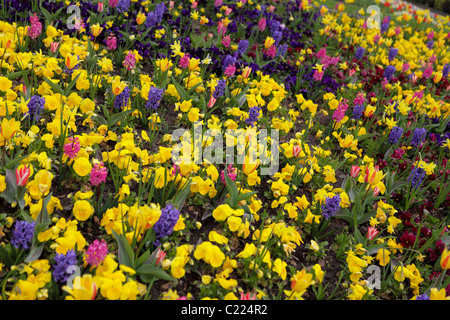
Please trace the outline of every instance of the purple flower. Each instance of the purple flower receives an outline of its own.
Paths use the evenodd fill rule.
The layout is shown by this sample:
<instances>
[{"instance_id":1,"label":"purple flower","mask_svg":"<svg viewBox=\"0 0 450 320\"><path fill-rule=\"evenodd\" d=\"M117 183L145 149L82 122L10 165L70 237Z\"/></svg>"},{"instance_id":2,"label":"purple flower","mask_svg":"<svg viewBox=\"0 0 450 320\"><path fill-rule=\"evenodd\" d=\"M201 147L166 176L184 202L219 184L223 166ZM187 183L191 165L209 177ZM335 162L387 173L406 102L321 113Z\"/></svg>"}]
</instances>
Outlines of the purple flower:
<instances>
[{"instance_id":1,"label":"purple flower","mask_svg":"<svg viewBox=\"0 0 450 320\"><path fill-rule=\"evenodd\" d=\"M355 59L359 60L363 57L365 52L365 48L363 47L358 47L355 54Z\"/></svg>"},{"instance_id":2,"label":"purple flower","mask_svg":"<svg viewBox=\"0 0 450 320\"><path fill-rule=\"evenodd\" d=\"M393 144L393 145L397 144L397 143L403 134L403 129L400 127L393 127L391 130L390 134L388 138L389 143Z\"/></svg>"},{"instance_id":3,"label":"purple flower","mask_svg":"<svg viewBox=\"0 0 450 320\"><path fill-rule=\"evenodd\" d=\"M57 282L63 283L67 281L67 280L70 275L68 272L68 268L71 266L75 266L77 265L77 261L76 252L73 250L68 250L65 255L63 254L59 254L57 253L54 259L55 263L56 262L53 266L54 269L52 273L55 280Z\"/></svg>"},{"instance_id":4,"label":"purple flower","mask_svg":"<svg viewBox=\"0 0 450 320\"><path fill-rule=\"evenodd\" d=\"M424 294L416 296L416 300L430 300L430 297L426 294L424 292Z\"/></svg>"},{"instance_id":5,"label":"purple flower","mask_svg":"<svg viewBox=\"0 0 450 320\"><path fill-rule=\"evenodd\" d=\"M166 3L161 3L157 5L156 6L154 11L157 18L157 22L160 23L162 22L162 19L166 9L165 4Z\"/></svg>"},{"instance_id":6,"label":"purple flower","mask_svg":"<svg viewBox=\"0 0 450 320\"><path fill-rule=\"evenodd\" d=\"M391 48L388 55L388 60L391 61L397 56L398 50L397 48Z\"/></svg>"},{"instance_id":7,"label":"purple flower","mask_svg":"<svg viewBox=\"0 0 450 320\"><path fill-rule=\"evenodd\" d=\"M29 117L33 116L33 120L37 121L40 119L40 115L44 108L45 103L45 99L44 97L40 97L36 95L32 95L27 105L28 107L28 114L31 116Z\"/></svg>"},{"instance_id":8,"label":"purple flower","mask_svg":"<svg viewBox=\"0 0 450 320\"><path fill-rule=\"evenodd\" d=\"M148 109L153 108L151 109L156 110L158 107L162 98L164 93L164 89L160 89L155 87L151 87L149 91L147 105L146 103L146 108Z\"/></svg>"},{"instance_id":9,"label":"purple flower","mask_svg":"<svg viewBox=\"0 0 450 320\"><path fill-rule=\"evenodd\" d=\"M388 80L390 80L392 77L395 71L396 71L395 67L390 65L391 66L387 66L384 72L383 77L387 79Z\"/></svg>"},{"instance_id":10,"label":"purple flower","mask_svg":"<svg viewBox=\"0 0 450 320\"><path fill-rule=\"evenodd\" d=\"M256 121L257 121L260 114L260 108L256 106L249 108L249 117L245 120L246 124L251 126L254 127Z\"/></svg>"},{"instance_id":11,"label":"purple flower","mask_svg":"<svg viewBox=\"0 0 450 320\"><path fill-rule=\"evenodd\" d=\"M226 68L230 65L232 65L236 63L236 58L230 55L227 55L225 58L223 63L222 66L223 71L227 69Z\"/></svg>"},{"instance_id":12,"label":"purple flower","mask_svg":"<svg viewBox=\"0 0 450 320\"><path fill-rule=\"evenodd\" d=\"M12 233L12 238L11 243L17 248L21 247L23 249L28 249L33 237L35 229L35 222L29 223L26 221L16 221L15 226L15 228Z\"/></svg>"},{"instance_id":13,"label":"purple flower","mask_svg":"<svg viewBox=\"0 0 450 320\"><path fill-rule=\"evenodd\" d=\"M331 216L335 216L339 210L340 209L340 205L341 199L339 194L338 194L331 198L327 197L324 204L322 206L322 216L323 216L328 220Z\"/></svg>"},{"instance_id":14,"label":"purple flower","mask_svg":"<svg viewBox=\"0 0 450 320\"><path fill-rule=\"evenodd\" d=\"M161 210L161 215L159 219L152 228L156 233L157 239L155 243L157 245L159 245L159 239L166 237L173 233L174 226L175 226L178 220L180 215L180 211L174 206L170 204L166 204L165 208Z\"/></svg>"},{"instance_id":15,"label":"purple flower","mask_svg":"<svg viewBox=\"0 0 450 320\"><path fill-rule=\"evenodd\" d=\"M145 21L145 25L147 29L149 29L155 27L157 27L156 26L158 22L158 18L155 13L156 12L152 11L148 13Z\"/></svg>"},{"instance_id":16,"label":"purple flower","mask_svg":"<svg viewBox=\"0 0 450 320\"><path fill-rule=\"evenodd\" d=\"M116 98L114 103L114 107L118 109L120 109L127 105L129 100L129 89L127 85L122 92Z\"/></svg>"},{"instance_id":17,"label":"purple flower","mask_svg":"<svg viewBox=\"0 0 450 320\"><path fill-rule=\"evenodd\" d=\"M381 24L381 27L380 31L382 34L387 31L387 30L389 27L389 22L385 22Z\"/></svg>"},{"instance_id":18,"label":"purple flower","mask_svg":"<svg viewBox=\"0 0 450 320\"><path fill-rule=\"evenodd\" d=\"M443 77L444 79L448 77L450 69L450 65L447 63L446 63L443 68L442 75L443 73Z\"/></svg>"},{"instance_id":19,"label":"purple flower","mask_svg":"<svg viewBox=\"0 0 450 320\"><path fill-rule=\"evenodd\" d=\"M408 179L408 180L411 184L411 187L415 189L416 189L421 185L426 174L426 173L423 168L418 167L414 167L411 171L411 173Z\"/></svg>"},{"instance_id":20,"label":"purple flower","mask_svg":"<svg viewBox=\"0 0 450 320\"><path fill-rule=\"evenodd\" d=\"M222 96L223 96L226 86L226 80L224 79L220 79L222 80L218 80L218 82L214 90L213 97L216 99Z\"/></svg>"},{"instance_id":21,"label":"purple flower","mask_svg":"<svg viewBox=\"0 0 450 320\"><path fill-rule=\"evenodd\" d=\"M363 113L365 108L364 105L358 104L353 107L353 109L352 118L356 120L360 119Z\"/></svg>"},{"instance_id":22,"label":"purple flower","mask_svg":"<svg viewBox=\"0 0 450 320\"><path fill-rule=\"evenodd\" d=\"M427 133L427 130L424 128L416 128L413 133L413 136L411 141L411 145L416 146L416 147L420 145L424 139Z\"/></svg>"},{"instance_id":23,"label":"purple flower","mask_svg":"<svg viewBox=\"0 0 450 320\"><path fill-rule=\"evenodd\" d=\"M249 45L249 41L247 40L240 40L238 44L238 48L236 52L238 57L246 53L247 50Z\"/></svg>"},{"instance_id":24,"label":"purple flower","mask_svg":"<svg viewBox=\"0 0 450 320\"><path fill-rule=\"evenodd\" d=\"M116 8L117 12L122 13L128 11L129 8L131 4L131 0L119 0Z\"/></svg>"}]
</instances>

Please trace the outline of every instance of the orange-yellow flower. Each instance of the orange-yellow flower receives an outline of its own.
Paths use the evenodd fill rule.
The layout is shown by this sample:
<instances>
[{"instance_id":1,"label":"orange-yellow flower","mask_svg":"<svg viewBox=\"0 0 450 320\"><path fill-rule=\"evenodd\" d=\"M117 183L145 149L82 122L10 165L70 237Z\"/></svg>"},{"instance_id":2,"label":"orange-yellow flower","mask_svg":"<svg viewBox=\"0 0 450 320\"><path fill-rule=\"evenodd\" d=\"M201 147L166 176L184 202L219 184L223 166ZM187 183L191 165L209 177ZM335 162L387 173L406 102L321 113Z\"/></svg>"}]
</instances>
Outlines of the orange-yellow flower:
<instances>
[{"instance_id":1,"label":"orange-yellow flower","mask_svg":"<svg viewBox=\"0 0 450 320\"><path fill-rule=\"evenodd\" d=\"M450 251L449 251L446 246L442 253L440 263L442 269L446 270L450 269Z\"/></svg>"},{"instance_id":2,"label":"orange-yellow flower","mask_svg":"<svg viewBox=\"0 0 450 320\"><path fill-rule=\"evenodd\" d=\"M1 128L0 128L2 139L7 140L11 139L14 135L20 128L20 122L15 120L14 118L8 119L4 117L1 123Z\"/></svg>"}]
</instances>

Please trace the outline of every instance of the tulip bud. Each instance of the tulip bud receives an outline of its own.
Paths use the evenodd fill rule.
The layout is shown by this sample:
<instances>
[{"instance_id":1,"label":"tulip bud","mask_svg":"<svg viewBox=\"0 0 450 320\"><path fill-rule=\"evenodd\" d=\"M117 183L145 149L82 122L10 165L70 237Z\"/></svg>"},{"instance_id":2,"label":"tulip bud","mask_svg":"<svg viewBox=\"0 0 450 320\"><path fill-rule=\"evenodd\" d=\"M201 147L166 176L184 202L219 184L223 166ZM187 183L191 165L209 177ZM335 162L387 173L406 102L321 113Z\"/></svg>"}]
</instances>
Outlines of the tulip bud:
<instances>
[{"instance_id":1,"label":"tulip bud","mask_svg":"<svg viewBox=\"0 0 450 320\"><path fill-rule=\"evenodd\" d=\"M27 184L31 171L29 167L25 166L24 166L20 168L17 168L15 173L16 175L16 184L19 186L23 187Z\"/></svg>"},{"instance_id":2,"label":"tulip bud","mask_svg":"<svg viewBox=\"0 0 450 320\"><path fill-rule=\"evenodd\" d=\"M99 2L98 5L97 10L98 8L98 12L103 12L104 8L104 6L103 2Z\"/></svg>"},{"instance_id":3,"label":"tulip bud","mask_svg":"<svg viewBox=\"0 0 450 320\"><path fill-rule=\"evenodd\" d=\"M376 237L379 232L376 227L370 226L367 231L366 237L368 240L372 240Z\"/></svg>"},{"instance_id":4,"label":"tulip bud","mask_svg":"<svg viewBox=\"0 0 450 320\"><path fill-rule=\"evenodd\" d=\"M294 146L293 147L293 153L294 157L299 157L300 153L302 150L301 146L300 145L296 145Z\"/></svg>"},{"instance_id":5,"label":"tulip bud","mask_svg":"<svg viewBox=\"0 0 450 320\"><path fill-rule=\"evenodd\" d=\"M59 46L59 42L52 42L50 46L50 49L52 53L56 53L57 50Z\"/></svg>"},{"instance_id":6,"label":"tulip bud","mask_svg":"<svg viewBox=\"0 0 450 320\"><path fill-rule=\"evenodd\" d=\"M355 165L354 164L351 168L351 172L350 174L352 178L357 178L361 169L359 166Z\"/></svg>"}]
</instances>

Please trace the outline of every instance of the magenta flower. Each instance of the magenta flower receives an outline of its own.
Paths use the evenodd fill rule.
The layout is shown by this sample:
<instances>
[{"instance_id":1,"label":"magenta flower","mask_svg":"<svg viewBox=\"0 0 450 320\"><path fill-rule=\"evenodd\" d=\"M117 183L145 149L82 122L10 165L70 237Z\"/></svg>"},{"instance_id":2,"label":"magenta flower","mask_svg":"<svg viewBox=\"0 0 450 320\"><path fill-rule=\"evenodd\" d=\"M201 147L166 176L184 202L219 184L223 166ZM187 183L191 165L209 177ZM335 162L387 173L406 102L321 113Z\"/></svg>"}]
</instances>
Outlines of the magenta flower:
<instances>
[{"instance_id":1,"label":"magenta flower","mask_svg":"<svg viewBox=\"0 0 450 320\"><path fill-rule=\"evenodd\" d=\"M223 43L224 47L228 48L230 45L231 39L230 41L230 36L228 35L226 36L224 36L222 40L222 45Z\"/></svg>"},{"instance_id":2,"label":"magenta flower","mask_svg":"<svg viewBox=\"0 0 450 320\"><path fill-rule=\"evenodd\" d=\"M235 65L233 64L231 64L227 66L224 72L225 76L229 77L233 77L235 73L236 69Z\"/></svg>"},{"instance_id":3,"label":"magenta flower","mask_svg":"<svg viewBox=\"0 0 450 320\"><path fill-rule=\"evenodd\" d=\"M266 20L265 18L261 18L258 23L258 28L262 33L265 30L266 26Z\"/></svg>"},{"instance_id":4,"label":"magenta flower","mask_svg":"<svg viewBox=\"0 0 450 320\"><path fill-rule=\"evenodd\" d=\"M136 60L135 54L134 53L130 51L125 58L123 63L124 65L127 69L129 71L135 68Z\"/></svg>"},{"instance_id":5,"label":"magenta flower","mask_svg":"<svg viewBox=\"0 0 450 320\"><path fill-rule=\"evenodd\" d=\"M271 47L266 50L266 54L271 58L274 58L276 55L277 50L275 45L272 45Z\"/></svg>"},{"instance_id":6,"label":"magenta flower","mask_svg":"<svg viewBox=\"0 0 450 320\"><path fill-rule=\"evenodd\" d=\"M190 58L189 54L185 54L181 59L180 57L179 66L180 68L185 69L189 67Z\"/></svg>"},{"instance_id":7,"label":"magenta flower","mask_svg":"<svg viewBox=\"0 0 450 320\"><path fill-rule=\"evenodd\" d=\"M347 100L345 99L341 102L340 102L338 107L333 114L332 118L337 122L341 122L343 119L348 108Z\"/></svg>"},{"instance_id":8,"label":"magenta flower","mask_svg":"<svg viewBox=\"0 0 450 320\"><path fill-rule=\"evenodd\" d=\"M233 164L229 164L227 168L227 175L233 180L231 181L235 181L237 174L237 169L235 168L233 168ZM221 178L222 182L226 185L225 176L224 170L222 170L221 174Z\"/></svg>"},{"instance_id":9,"label":"magenta flower","mask_svg":"<svg viewBox=\"0 0 450 320\"><path fill-rule=\"evenodd\" d=\"M69 142L64 145L64 153L68 158L72 159L76 158L80 149L79 137L70 137L68 138Z\"/></svg>"},{"instance_id":10,"label":"magenta flower","mask_svg":"<svg viewBox=\"0 0 450 320\"><path fill-rule=\"evenodd\" d=\"M108 36L107 41L107 49L110 50L115 50L117 47L117 41L116 37L112 36L114 35L109 35L111 36Z\"/></svg>"},{"instance_id":11,"label":"magenta flower","mask_svg":"<svg viewBox=\"0 0 450 320\"><path fill-rule=\"evenodd\" d=\"M102 263L106 257L108 252L107 244L105 240L98 241L98 239L97 239L92 243L90 244L84 256L84 260L86 264L96 267Z\"/></svg>"},{"instance_id":12,"label":"magenta flower","mask_svg":"<svg viewBox=\"0 0 450 320\"><path fill-rule=\"evenodd\" d=\"M34 15L30 17L30 27L28 31L28 35L33 39L37 38L42 32L42 25L40 21L39 22L39 18L35 12Z\"/></svg>"},{"instance_id":13,"label":"magenta flower","mask_svg":"<svg viewBox=\"0 0 450 320\"><path fill-rule=\"evenodd\" d=\"M90 175L90 182L92 186L97 186L106 181L106 179L108 172L106 167L104 167L103 162L98 162L93 165Z\"/></svg>"}]
</instances>

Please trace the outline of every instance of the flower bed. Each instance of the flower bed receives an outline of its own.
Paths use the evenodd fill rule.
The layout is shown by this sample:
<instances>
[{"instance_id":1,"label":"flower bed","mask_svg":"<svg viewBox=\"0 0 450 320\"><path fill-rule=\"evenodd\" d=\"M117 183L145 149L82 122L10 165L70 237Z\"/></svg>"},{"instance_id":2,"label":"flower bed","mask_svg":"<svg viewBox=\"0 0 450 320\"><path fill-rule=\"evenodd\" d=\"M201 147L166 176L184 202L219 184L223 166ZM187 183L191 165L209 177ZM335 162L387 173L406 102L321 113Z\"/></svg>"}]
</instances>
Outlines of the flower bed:
<instances>
[{"instance_id":1,"label":"flower bed","mask_svg":"<svg viewBox=\"0 0 450 320\"><path fill-rule=\"evenodd\" d=\"M449 17L435 17L403 5L365 1L361 8L352 1L165 1L97 0L69 5L64 1L7 1L2 2L0 88L1 167L0 172L0 287L2 300L251 300L437 300L450 298L449 210L450 194L448 157L450 148Z\"/></svg>"}]
</instances>

